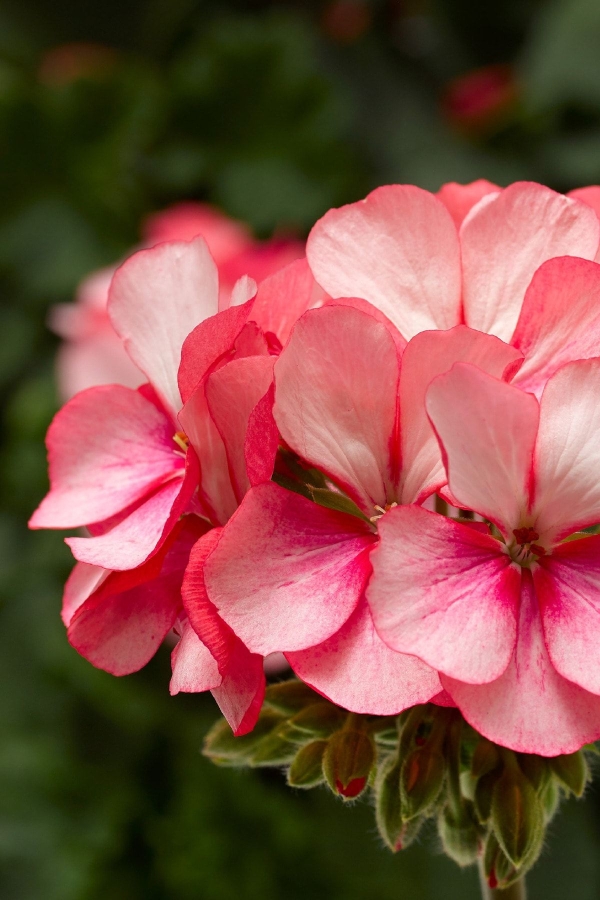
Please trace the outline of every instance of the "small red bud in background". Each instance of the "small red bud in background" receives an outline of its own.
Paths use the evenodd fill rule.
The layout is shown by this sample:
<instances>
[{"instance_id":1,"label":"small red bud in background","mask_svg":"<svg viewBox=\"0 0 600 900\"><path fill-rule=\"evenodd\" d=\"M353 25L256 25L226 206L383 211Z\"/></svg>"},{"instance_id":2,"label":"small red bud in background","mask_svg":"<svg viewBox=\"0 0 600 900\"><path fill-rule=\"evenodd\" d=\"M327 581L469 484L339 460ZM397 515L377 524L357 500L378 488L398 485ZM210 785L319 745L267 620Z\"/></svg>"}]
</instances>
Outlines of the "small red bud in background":
<instances>
[{"instance_id":1,"label":"small red bud in background","mask_svg":"<svg viewBox=\"0 0 600 900\"><path fill-rule=\"evenodd\" d=\"M445 116L451 124L463 131L474 134L480 134L492 131L506 122L515 106L518 95L518 86L512 69L509 65L499 64L488 66L474 70L453 80L447 87L442 105Z\"/></svg>"},{"instance_id":2,"label":"small red bud in background","mask_svg":"<svg viewBox=\"0 0 600 900\"><path fill-rule=\"evenodd\" d=\"M371 24L371 13L366 2L362 0L332 0L325 8L322 18L322 29L329 38L337 43L347 45L354 43L367 32Z\"/></svg>"},{"instance_id":3,"label":"small red bud in background","mask_svg":"<svg viewBox=\"0 0 600 900\"><path fill-rule=\"evenodd\" d=\"M55 87L66 85L74 82L82 78L91 78L102 77L108 74L113 70L117 60L117 53L112 49L100 44L89 42L74 42L50 48L43 56L40 63L38 73L40 81L48 86Z\"/></svg>"}]
</instances>

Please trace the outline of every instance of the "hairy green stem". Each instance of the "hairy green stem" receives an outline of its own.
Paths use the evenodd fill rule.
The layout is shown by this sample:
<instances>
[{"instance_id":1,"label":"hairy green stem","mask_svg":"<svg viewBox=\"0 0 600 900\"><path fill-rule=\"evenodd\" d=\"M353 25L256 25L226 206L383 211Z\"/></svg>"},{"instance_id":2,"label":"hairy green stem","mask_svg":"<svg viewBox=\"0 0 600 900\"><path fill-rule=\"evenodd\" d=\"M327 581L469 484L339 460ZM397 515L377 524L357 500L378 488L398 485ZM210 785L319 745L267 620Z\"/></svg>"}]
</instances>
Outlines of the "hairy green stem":
<instances>
[{"instance_id":1,"label":"hairy green stem","mask_svg":"<svg viewBox=\"0 0 600 900\"><path fill-rule=\"evenodd\" d=\"M527 900L526 886L524 877L506 889L497 888L493 889L489 887L483 866L483 860L480 856L479 863L479 874L482 900Z\"/></svg>"}]
</instances>

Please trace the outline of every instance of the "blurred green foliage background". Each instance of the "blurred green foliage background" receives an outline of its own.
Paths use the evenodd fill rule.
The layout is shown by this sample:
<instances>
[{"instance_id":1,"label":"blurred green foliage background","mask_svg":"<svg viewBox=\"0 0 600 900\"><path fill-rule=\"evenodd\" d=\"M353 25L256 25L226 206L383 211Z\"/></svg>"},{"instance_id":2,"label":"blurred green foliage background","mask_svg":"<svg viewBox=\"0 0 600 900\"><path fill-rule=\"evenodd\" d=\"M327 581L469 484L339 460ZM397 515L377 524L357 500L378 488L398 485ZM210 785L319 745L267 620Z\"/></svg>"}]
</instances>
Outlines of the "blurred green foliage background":
<instances>
[{"instance_id":1,"label":"blurred green foliage background","mask_svg":"<svg viewBox=\"0 0 600 900\"><path fill-rule=\"evenodd\" d=\"M70 0L3 0L0 7L0 386L2 406L0 553L2 648L0 656L0 896L5 900L273 900L311 897L446 900L478 896L474 872L461 872L441 855L433 837L394 858L380 847L368 805L345 808L324 792L292 793L277 775L215 769L198 754L203 734L217 714L210 696L168 697L169 660L166 650L142 673L120 680L95 670L68 646L59 617L61 589L71 561L60 534L27 533L25 522L47 487L43 435L58 402L52 378L56 341L44 327L48 306L71 298L78 282L90 270L117 260L138 241L143 216L182 198L207 199L250 224L258 235L304 234L326 208L359 198L381 182L412 182L434 190L444 181L535 179L560 190L600 181L600 5L594 0L499 0L491 5L469 0L328 0L324 2L201 2L197 0L107 0L89 5ZM567 805L553 826L547 850L530 879L532 900L600 897L600 804L598 794Z\"/></svg>"}]
</instances>

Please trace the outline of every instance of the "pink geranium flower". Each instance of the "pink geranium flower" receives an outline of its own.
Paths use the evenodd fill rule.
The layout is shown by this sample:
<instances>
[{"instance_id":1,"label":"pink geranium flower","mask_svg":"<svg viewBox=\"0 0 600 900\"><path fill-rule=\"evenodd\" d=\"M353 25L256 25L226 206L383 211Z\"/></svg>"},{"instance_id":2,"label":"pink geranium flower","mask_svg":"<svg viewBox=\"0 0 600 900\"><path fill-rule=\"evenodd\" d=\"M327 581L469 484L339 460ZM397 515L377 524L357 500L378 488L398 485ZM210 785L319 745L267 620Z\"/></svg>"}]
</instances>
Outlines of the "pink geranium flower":
<instances>
[{"instance_id":1,"label":"pink geranium flower","mask_svg":"<svg viewBox=\"0 0 600 900\"><path fill-rule=\"evenodd\" d=\"M363 201L329 211L313 228L307 243L307 257L316 280L332 298L357 297L370 302L389 318L406 340L425 329L448 329L461 322L512 343L526 359L515 380L519 386L539 394L548 376L567 360L592 357L597 351L597 336L600 325L600 270L593 262L599 250L600 222L591 205L594 188L567 198L535 183L516 183L502 190L484 181L467 186L449 185L441 190L439 198L414 186L395 185L378 188Z\"/></svg>"},{"instance_id":2,"label":"pink geranium flower","mask_svg":"<svg viewBox=\"0 0 600 900\"><path fill-rule=\"evenodd\" d=\"M75 303L55 305L50 314L50 327L65 340L57 357L57 375L61 396L68 399L78 392L94 385L116 383L136 388L145 381L145 375L124 350L122 342L114 329L107 309L108 291L115 268L108 268L91 274L80 286ZM300 241L276 238L265 242L256 241L245 226L204 203L184 202L150 216L144 224L143 243L149 247L163 242L188 241L198 236L204 237L219 273L219 309L228 308L234 284L244 275L260 282L304 255L304 246Z\"/></svg>"},{"instance_id":3,"label":"pink geranium flower","mask_svg":"<svg viewBox=\"0 0 600 900\"><path fill-rule=\"evenodd\" d=\"M512 374L520 359L516 351L495 338L459 326L447 332L429 332L416 336L407 346L401 361L391 329L362 310L333 305L307 313L300 319L275 366L275 419L283 440L307 466L318 468L330 481L321 505L270 482L250 489L209 555L196 559L194 549L184 583L184 605L193 623L206 602L206 592L234 633L256 654L284 651L298 676L340 705L357 712L390 714L438 695L442 691L436 672L413 656L390 651L376 634L365 592L371 573L370 554L377 541L377 520L386 510L398 504L421 502L446 482L438 446L424 409L424 394L432 378L460 359L470 361L499 376Z\"/></svg>"},{"instance_id":4,"label":"pink geranium flower","mask_svg":"<svg viewBox=\"0 0 600 900\"><path fill-rule=\"evenodd\" d=\"M600 488L598 459L600 359L565 364L547 383L539 403L536 398L469 365L459 364L431 384L426 404L447 460L450 496L455 504L478 513L493 524L493 533L482 534L461 523L412 506L392 510L380 521L380 544L372 556L374 573L367 591L378 632L390 647L402 652L411 651L439 671L442 684L468 720L480 733L501 744L522 752L550 755L569 753L600 736L600 537L577 535L578 540L567 540L577 531L600 522Z\"/></svg>"}]
</instances>

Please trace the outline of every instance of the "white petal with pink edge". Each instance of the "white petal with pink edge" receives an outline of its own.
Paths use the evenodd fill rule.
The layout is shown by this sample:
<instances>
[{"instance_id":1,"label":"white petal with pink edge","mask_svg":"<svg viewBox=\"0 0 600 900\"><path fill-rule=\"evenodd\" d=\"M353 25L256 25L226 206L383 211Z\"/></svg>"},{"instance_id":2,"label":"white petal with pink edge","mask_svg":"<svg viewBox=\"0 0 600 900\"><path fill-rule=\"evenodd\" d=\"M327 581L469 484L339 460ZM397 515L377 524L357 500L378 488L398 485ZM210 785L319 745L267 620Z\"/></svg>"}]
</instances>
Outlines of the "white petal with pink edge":
<instances>
[{"instance_id":1,"label":"white petal with pink edge","mask_svg":"<svg viewBox=\"0 0 600 900\"><path fill-rule=\"evenodd\" d=\"M408 185L391 185L376 189L363 200L328 212L313 228L307 241L307 258L317 281L331 297L358 297L367 300L383 312L407 340L420 331L435 328L447 329L460 322L461 285L459 244L454 223L443 203L427 191Z\"/></svg>"},{"instance_id":2,"label":"white petal with pink edge","mask_svg":"<svg viewBox=\"0 0 600 900\"><path fill-rule=\"evenodd\" d=\"M491 684L469 685L441 675L441 681L456 703L469 724L490 740L519 752L551 756L572 753L585 744L600 738L600 697L586 691L561 676L551 663L544 641L538 606L528 572L524 570L518 641L511 662L502 676Z\"/></svg>"},{"instance_id":3,"label":"white petal with pink edge","mask_svg":"<svg viewBox=\"0 0 600 900\"><path fill-rule=\"evenodd\" d=\"M548 259L565 255L594 259L599 246L600 224L593 210L582 202L558 194L539 184L521 182L510 185L496 197L487 197L473 208L462 224L460 232L463 274L463 297L465 320L470 327L497 335L504 340L510 340L518 319L526 290L537 268Z\"/></svg>"},{"instance_id":4,"label":"white petal with pink edge","mask_svg":"<svg viewBox=\"0 0 600 900\"><path fill-rule=\"evenodd\" d=\"M121 337L132 360L146 375L172 415L176 416L182 405L177 380L183 342L196 325L218 311L218 276L217 269L203 238L196 238L189 242L171 242L138 252L128 259L115 273L110 289L108 309L114 328Z\"/></svg>"},{"instance_id":5,"label":"white petal with pink edge","mask_svg":"<svg viewBox=\"0 0 600 900\"><path fill-rule=\"evenodd\" d=\"M438 670L470 683L482 683L494 680L505 670L514 648L520 577L518 569L495 539L459 523L415 506L392 509L379 522L380 542L371 555L373 574L366 591L377 630L384 641L395 650L416 655Z\"/></svg>"},{"instance_id":6,"label":"white petal with pink edge","mask_svg":"<svg viewBox=\"0 0 600 900\"><path fill-rule=\"evenodd\" d=\"M356 517L321 507L301 496L270 483L252 488L222 533L219 543L206 561L204 574L208 596L224 620L252 651L267 656L270 652L299 650L320 643L338 630L357 605L370 571L368 553L375 538L368 524Z\"/></svg>"},{"instance_id":7,"label":"white petal with pink edge","mask_svg":"<svg viewBox=\"0 0 600 900\"><path fill-rule=\"evenodd\" d=\"M353 712L380 715L394 715L414 705L427 702L442 690L437 672L415 657L391 650L377 634L367 602L363 599L342 628L326 641L312 648L287 654L287 658L298 677L336 704Z\"/></svg>"},{"instance_id":8,"label":"white petal with pink edge","mask_svg":"<svg viewBox=\"0 0 600 900\"><path fill-rule=\"evenodd\" d=\"M539 416L539 405L535 397L493 377L469 364L457 363L451 371L435 379L429 389L426 402L428 414L437 433L445 456L450 492L461 507L473 510L494 522L510 538L529 508L530 481Z\"/></svg>"}]
</instances>

